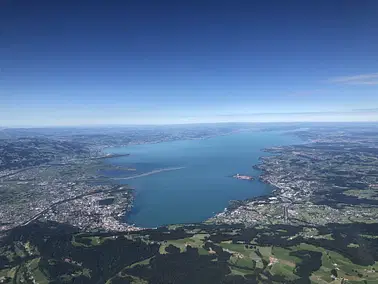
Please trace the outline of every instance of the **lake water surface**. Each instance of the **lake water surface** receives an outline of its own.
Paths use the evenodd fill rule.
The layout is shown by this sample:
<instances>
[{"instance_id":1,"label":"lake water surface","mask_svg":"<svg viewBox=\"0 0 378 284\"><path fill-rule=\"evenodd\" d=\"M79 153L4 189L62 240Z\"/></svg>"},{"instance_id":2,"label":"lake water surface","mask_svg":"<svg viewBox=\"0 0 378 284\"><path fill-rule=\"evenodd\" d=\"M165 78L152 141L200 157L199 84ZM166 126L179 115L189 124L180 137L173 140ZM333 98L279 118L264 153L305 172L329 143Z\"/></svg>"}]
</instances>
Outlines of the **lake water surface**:
<instances>
[{"instance_id":1,"label":"lake water surface","mask_svg":"<svg viewBox=\"0 0 378 284\"><path fill-rule=\"evenodd\" d=\"M259 162L257 158L270 154L260 151L264 148L274 146L295 144L302 143L298 138L276 132L243 132L224 136L220 136L201 140L186 140L151 144L135 145L124 147L106 149L106 153L130 153L130 156L108 159L108 163L135 168L135 171L126 172L107 172L110 176L120 178L138 175L154 171L149 175L143 175L134 179L117 180L135 188L135 199L134 208L127 218L128 223L143 227L155 227L164 224L198 222L203 221L224 209L228 204L230 200L240 200L271 193L272 187L257 180L259 172L251 167ZM253 181L238 180L229 176L237 173L251 175L257 178ZM160 173L155 170L168 169Z\"/></svg>"}]
</instances>

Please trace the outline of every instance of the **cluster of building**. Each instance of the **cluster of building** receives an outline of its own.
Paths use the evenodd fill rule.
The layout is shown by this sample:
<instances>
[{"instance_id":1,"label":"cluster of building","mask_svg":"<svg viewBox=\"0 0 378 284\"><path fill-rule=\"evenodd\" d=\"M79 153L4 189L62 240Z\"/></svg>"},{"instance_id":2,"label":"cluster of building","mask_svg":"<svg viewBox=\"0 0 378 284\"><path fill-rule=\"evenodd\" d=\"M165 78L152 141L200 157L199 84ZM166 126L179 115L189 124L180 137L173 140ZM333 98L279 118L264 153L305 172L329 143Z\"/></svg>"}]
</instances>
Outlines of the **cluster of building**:
<instances>
[{"instance_id":1,"label":"cluster of building","mask_svg":"<svg viewBox=\"0 0 378 284\"><path fill-rule=\"evenodd\" d=\"M349 137L346 139L338 138L339 144L323 137L321 144L311 143L296 146L276 147L270 151L276 154L261 158L261 164L254 166L262 171L260 179L274 187L272 195L258 198L243 202L236 208L227 209L209 220L210 222L232 224L243 223L247 225L262 224L323 225L330 223L371 222L378 219L378 191L376 186L378 179L376 172L378 165L378 144L372 145L370 137L366 143L363 136Z\"/></svg>"},{"instance_id":2,"label":"cluster of building","mask_svg":"<svg viewBox=\"0 0 378 284\"><path fill-rule=\"evenodd\" d=\"M36 166L11 173L1 179L0 188L2 192L2 197L0 201L0 231L4 231L18 226L27 224L37 219L46 220L51 220L70 224L81 228L103 230L112 230L119 231L132 230L136 228L124 223L124 215L131 209L133 198L131 190L127 187L117 186L98 173L104 165L99 159L87 159L83 160L71 160L53 165ZM111 205L105 205L100 201L109 198L113 201Z\"/></svg>"},{"instance_id":3,"label":"cluster of building","mask_svg":"<svg viewBox=\"0 0 378 284\"><path fill-rule=\"evenodd\" d=\"M71 225L87 231L99 230L112 231L131 231L140 229L124 222L125 214L132 209L133 196L131 190L127 187L120 186L114 189L86 195L76 199L70 200L52 207L40 217L41 218Z\"/></svg>"}]
</instances>

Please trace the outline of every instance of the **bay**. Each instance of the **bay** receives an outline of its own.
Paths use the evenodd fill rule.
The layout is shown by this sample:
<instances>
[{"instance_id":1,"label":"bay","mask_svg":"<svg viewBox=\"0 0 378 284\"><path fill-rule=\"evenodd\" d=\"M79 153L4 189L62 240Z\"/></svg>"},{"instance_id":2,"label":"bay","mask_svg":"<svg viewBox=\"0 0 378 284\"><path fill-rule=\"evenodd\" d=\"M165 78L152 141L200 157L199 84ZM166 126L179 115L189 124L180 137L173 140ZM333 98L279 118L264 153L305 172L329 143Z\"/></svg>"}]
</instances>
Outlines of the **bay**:
<instances>
[{"instance_id":1,"label":"bay","mask_svg":"<svg viewBox=\"0 0 378 284\"><path fill-rule=\"evenodd\" d=\"M201 222L221 211L228 205L230 200L240 200L268 194L272 191L272 187L257 180L260 172L251 167L259 162L259 157L271 154L261 151L267 147L302 143L298 138L278 132L255 132L244 132L198 140L186 140L110 148L106 149L106 153L120 154L129 153L129 156L119 157L107 160L108 163L129 167L131 171L113 171L105 174L116 179L121 183L129 185L135 189L135 201L133 209L127 217L127 222L142 227L155 227L168 224L181 223ZM230 177L237 173L249 175L257 178L253 181L240 180Z\"/></svg>"}]
</instances>

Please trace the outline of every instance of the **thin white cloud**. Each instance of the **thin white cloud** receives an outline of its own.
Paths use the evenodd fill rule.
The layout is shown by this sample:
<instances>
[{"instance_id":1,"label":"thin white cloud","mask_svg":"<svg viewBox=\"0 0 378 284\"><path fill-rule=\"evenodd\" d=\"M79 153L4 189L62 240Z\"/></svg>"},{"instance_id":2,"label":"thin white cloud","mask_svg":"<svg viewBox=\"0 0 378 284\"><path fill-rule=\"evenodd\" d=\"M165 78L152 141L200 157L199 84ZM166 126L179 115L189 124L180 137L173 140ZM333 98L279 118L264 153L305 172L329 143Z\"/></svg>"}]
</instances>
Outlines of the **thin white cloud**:
<instances>
[{"instance_id":1,"label":"thin white cloud","mask_svg":"<svg viewBox=\"0 0 378 284\"><path fill-rule=\"evenodd\" d=\"M362 112L366 113L370 112L370 113L374 112L378 113L378 108L370 108L368 109L354 109L351 111L356 112Z\"/></svg>"},{"instance_id":2,"label":"thin white cloud","mask_svg":"<svg viewBox=\"0 0 378 284\"><path fill-rule=\"evenodd\" d=\"M241 117L239 116L247 117L268 116L280 115L287 116L309 115L339 115L360 114L372 114L370 113L377 114L378 112L378 108L368 108L364 109L356 109L341 111L316 111L310 112L312 111L304 112L270 112L242 113L220 114L216 116L219 117Z\"/></svg>"},{"instance_id":3,"label":"thin white cloud","mask_svg":"<svg viewBox=\"0 0 378 284\"><path fill-rule=\"evenodd\" d=\"M370 74L363 74L359 75L351 76L338 77L330 79L329 82L336 83L352 85L378 85L378 73L372 73Z\"/></svg>"}]
</instances>

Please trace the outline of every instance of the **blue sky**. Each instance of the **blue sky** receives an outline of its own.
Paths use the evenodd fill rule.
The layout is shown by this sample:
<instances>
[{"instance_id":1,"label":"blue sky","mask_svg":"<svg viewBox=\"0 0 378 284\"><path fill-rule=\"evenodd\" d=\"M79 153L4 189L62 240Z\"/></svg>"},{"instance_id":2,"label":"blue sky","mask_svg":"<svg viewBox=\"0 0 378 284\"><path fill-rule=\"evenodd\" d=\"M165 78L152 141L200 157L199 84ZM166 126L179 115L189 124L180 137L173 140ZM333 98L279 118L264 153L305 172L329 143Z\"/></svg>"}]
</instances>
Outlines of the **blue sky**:
<instances>
[{"instance_id":1,"label":"blue sky","mask_svg":"<svg viewBox=\"0 0 378 284\"><path fill-rule=\"evenodd\" d=\"M333 0L305 1L195 0L191 1L143 0L134 1L62 0L46 1L8 0L0 3L0 126L17 126L168 123L244 121L378 121L378 1L344 1Z\"/></svg>"}]
</instances>

